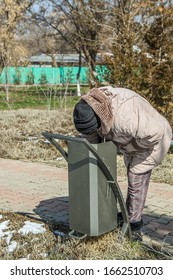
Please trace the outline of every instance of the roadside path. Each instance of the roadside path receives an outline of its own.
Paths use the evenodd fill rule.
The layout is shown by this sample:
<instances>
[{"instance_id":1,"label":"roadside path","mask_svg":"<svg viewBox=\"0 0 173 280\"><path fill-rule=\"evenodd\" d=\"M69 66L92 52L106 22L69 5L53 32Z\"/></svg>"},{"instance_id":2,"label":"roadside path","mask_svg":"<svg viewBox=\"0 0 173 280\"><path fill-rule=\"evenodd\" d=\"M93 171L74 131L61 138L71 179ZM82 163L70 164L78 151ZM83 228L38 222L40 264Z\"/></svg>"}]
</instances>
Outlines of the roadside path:
<instances>
[{"instance_id":1,"label":"roadside path","mask_svg":"<svg viewBox=\"0 0 173 280\"><path fill-rule=\"evenodd\" d=\"M27 214L33 216L50 221L62 222L62 224L68 226L68 173L66 169L54 167L41 163L35 163L23 161L4 159L0 159L0 209ZM173 186L168 184L151 182L150 185L143 217L144 223L143 231L144 241L148 244L156 244L159 242L162 246L162 250L170 250L171 254L173 253ZM118 182L124 197L126 196L127 183L125 178L118 178Z\"/></svg>"}]
</instances>

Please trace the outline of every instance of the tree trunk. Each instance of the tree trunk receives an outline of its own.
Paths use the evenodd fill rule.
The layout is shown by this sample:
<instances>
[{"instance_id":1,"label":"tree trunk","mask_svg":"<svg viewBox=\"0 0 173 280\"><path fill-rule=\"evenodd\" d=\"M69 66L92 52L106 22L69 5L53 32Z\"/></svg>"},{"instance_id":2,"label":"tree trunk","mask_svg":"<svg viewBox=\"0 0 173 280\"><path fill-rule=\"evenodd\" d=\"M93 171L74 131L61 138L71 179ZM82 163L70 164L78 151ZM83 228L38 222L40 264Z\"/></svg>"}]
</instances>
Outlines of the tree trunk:
<instances>
[{"instance_id":1,"label":"tree trunk","mask_svg":"<svg viewBox=\"0 0 173 280\"><path fill-rule=\"evenodd\" d=\"M6 100L9 104L10 99L9 92L8 77L8 69L9 68L5 67L5 88L6 96Z\"/></svg>"},{"instance_id":2,"label":"tree trunk","mask_svg":"<svg viewBox=\"0 0 173 280\"><path fill-rule=\"evenodd\" d=\"M80 85L80 77L81 69L81 65L82 59L81 52L80 50L79 57L79 66L76 78L77 82L77 96L81 96Z\"/></svg>"}]
</instances>

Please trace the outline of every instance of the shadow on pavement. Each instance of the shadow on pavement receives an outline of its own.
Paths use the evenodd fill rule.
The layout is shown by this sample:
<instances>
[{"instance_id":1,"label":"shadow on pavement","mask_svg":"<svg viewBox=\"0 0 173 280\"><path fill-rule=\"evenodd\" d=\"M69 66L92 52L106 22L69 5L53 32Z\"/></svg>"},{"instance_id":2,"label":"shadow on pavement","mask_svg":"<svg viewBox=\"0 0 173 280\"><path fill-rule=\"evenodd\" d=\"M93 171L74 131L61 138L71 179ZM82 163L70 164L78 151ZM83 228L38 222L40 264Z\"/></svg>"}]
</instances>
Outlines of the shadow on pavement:
<instances>
[{"instance_id":1,"label":"shadow on pavement","mask_svg":"<svg viewBox=\"0 0 173 280\"><path fill-rule=\"evenodd\" d=\"M65 197L58 197L46 200L40 201L40 203L35 207L37 208L33 209L34 213L49 224L60 225L67 227L69 224L68 218L69 216L69 200L68 196L63 196Z\"/></svg>"}]
</instances>

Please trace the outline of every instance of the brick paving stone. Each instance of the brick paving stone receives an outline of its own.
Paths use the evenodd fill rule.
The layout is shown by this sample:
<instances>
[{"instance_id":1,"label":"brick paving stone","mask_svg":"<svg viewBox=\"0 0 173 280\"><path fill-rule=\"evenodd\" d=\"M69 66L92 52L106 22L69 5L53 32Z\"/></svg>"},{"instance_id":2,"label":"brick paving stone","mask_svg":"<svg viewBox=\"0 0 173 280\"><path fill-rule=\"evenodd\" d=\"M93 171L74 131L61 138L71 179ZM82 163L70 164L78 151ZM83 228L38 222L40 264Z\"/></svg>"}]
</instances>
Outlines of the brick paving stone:
<instances>
[{"instance_id":1,"label":"brick paving stone","mask_svg":"<svg viewBox=\"0 0 173 280\"><path fill-rule=\"evenodd\" d=\"M166 226L169 222L170 224L170 218L168 216L164 215L161 216L161 217L156 220L154 218L153 221L154 223L155 221L160 224L165 224Z\"/></svg>"},{"instance_id":2,"label":"brick paving stone","mask_svg":"<svg viewBox=\"0 0 173 280\"><path fill-rule=\"evenodd\" d=\"M150 215L143 215L143 218L142 216L144 223L145 226L147 224L156 218Z\"/></svg>"},{"instance_id":3,"label":"brick paving stone","mask_svg":"<svg viewBox=\"0 0 173 280\"><path fill-rule=\"evenodd\" d=\"M173 245L173 234L171 235L167 235L165 238L165 242L171 245Z\"/></svg>"},{"instance_id":4,"label":"brick paving stone","mask_svg":"<svg viewBox=\"0 0 173 280\"><path fill-rule=\"evenodd\" d=\"M170 212L166 210L163 208L158 208L157 206L153 206L149 205L148 210L147 208L147 212L145 208L144 214L145 213L148 213L149 215L149 213L153 215L154 216L162 216L163 214L167 214L166 215L170 213Z\"/></svg>"},{"instance_id":5,"label":"brick paving stone","mask_svg":"<svg viewBox=\"0 0 173 280\"><path fill-rule=\"evenodd\" d=\"M168 230L172 232L173 234L173 221L172 221L168 223L167 226Z\"/></svg>"},{"instance_id":6,"label":"brick paving stone","mask_svg":"<svg viewBox=\"0 0 173 280\"><path fill-rule=\"evenodd\" d=\"M164 226L160 226L156 231L155 229L154 235L155 237L160 238L162 235L163 239L162 237L163 241L168 234L169 236L169 229L168 228Z\"/></svg>"},{"instance_id":7,"label":"brick paving stone","mask_svg":"<svg viewBox=\"0 0 173 280\"><path fill-rule=\"evenodd\" d=\"M153 221L150 221L150 223L146 225L146 227L147 229L156 230L159 228L160 224L160 223L155 220L156 221L151 220Z\"/></svg>"},{"instance_id":8,"label":"brick paving stone","mask_svg":"<svg viewBox=\"0 0 173 280\"><path fill-rule=\"evenodd\" d=\"M160 203L159 204L157 200L153 201L152 199L149 203L149 206L153 208L157 208L158 210L158 208L162 210L163 209L166 207L169 207L169 205L167 201Z\"/></svg>"}]
</instances>

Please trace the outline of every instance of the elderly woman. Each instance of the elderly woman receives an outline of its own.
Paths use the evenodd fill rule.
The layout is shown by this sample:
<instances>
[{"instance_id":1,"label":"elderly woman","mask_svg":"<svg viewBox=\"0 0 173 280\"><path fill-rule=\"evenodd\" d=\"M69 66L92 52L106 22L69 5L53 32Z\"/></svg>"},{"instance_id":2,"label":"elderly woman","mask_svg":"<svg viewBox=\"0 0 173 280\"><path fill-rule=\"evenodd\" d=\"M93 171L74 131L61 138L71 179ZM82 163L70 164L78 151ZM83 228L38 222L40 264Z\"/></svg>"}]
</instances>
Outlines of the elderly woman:
<instances>
[{"instance_id":1,"label":"elderly woman","mask_svg":"<svg viewBox=\"0 0 173 280\"><path fill-rule=\"evenodd\" d=\"M143 225L142 214L145 202L151 174L152 169L162 161L169 149L172 137L172 130L167 120L155 110L149 102L133 91L125 88L114 88L110 86L106 87L96 88L91 89L88 93L82 96L80 100L76 105L73 113L74 123L77 130L92 143L97 143L101 141L113 141L124 155L124 161L127 169L128 189L126 204L132 232L139 231Z\"/></svg>"}]
</instances>

